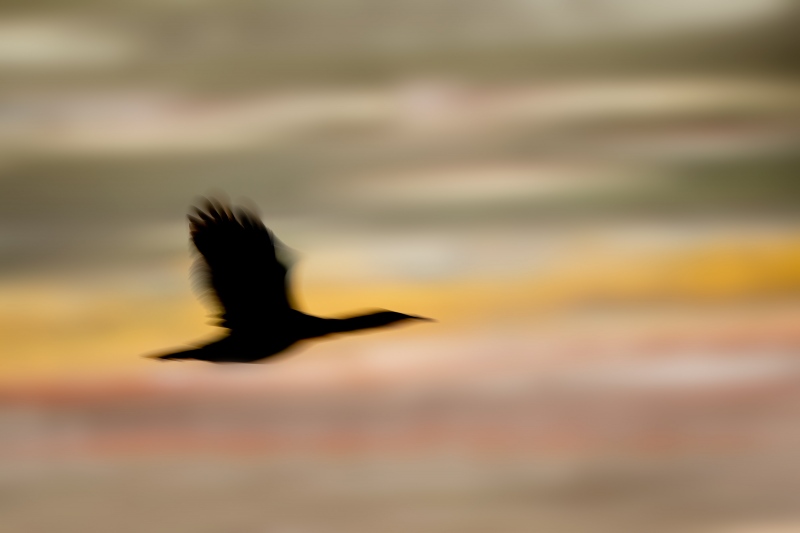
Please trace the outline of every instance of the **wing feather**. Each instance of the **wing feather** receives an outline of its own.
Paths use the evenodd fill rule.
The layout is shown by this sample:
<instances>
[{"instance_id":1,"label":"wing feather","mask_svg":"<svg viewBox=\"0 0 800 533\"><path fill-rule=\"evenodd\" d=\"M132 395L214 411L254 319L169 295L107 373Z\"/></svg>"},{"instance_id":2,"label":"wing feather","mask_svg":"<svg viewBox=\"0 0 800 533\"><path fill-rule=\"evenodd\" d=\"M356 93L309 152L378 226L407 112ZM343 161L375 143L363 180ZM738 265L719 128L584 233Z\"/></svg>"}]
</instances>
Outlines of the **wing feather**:
<instances>
[{"instance_id":1,"label":"wing feather","mask_svg":"<svg viewBox=\"0 0 800 533\"><path fill-rule=\"evenodd\" d=\"M233 329L239 329L256 327L263 329L267 322L278 320L292 309L287 288L287 268L276 256L276 239L271 232L256 215L246 209L238 208L234 211L231 207L214 200L207 200L203 208L194 207L194 213L189 215L191 238L202 258L195 272L201 276L205 285L210 289L222 309L221 317L223 326Z\"/></svg>"}]
</instances>

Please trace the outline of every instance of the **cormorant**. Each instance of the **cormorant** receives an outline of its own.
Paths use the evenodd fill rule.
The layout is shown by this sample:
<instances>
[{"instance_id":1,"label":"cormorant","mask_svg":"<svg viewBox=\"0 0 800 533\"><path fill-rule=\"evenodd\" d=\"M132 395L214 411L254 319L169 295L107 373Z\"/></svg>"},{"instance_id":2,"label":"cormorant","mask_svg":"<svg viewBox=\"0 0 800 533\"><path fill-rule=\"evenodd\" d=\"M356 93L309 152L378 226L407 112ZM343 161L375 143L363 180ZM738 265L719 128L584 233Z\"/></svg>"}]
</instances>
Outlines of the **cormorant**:
<instances>
[{"instance_id":1,"label":"cormorant","mask_svg":"<svg viewBox=\"0 0 800 533\"><path fill-rule=\"evenodd\" d=\"M192 359L214 362L255 362L278 354L301 340L384 326L405 320L431 320L423 317L384 310L342 318L322 318L306 314L295 309L288 291L287 267L279 258L276 249L280 252L284 247L256 215L241 207L233 208L219 200L207 199L204 208L193 207L195 213L189 215L191 239L201 256L195 267L221 307L220 326L229 329L224 337L196 348L151 357L164 360Z\"/></svg>"}]
</instances>

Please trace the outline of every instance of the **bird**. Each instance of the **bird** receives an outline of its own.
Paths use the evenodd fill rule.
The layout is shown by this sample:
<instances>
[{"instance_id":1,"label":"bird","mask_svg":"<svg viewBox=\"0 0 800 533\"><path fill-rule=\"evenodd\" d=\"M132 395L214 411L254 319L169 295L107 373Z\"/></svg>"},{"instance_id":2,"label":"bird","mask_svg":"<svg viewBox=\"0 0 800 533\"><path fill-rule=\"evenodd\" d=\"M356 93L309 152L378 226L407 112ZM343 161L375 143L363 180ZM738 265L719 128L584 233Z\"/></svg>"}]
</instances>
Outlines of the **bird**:
<instances>
[{"instance_id":1,"label":"bird","mask_svg":"<svg viewBox=\"0 0 800 533\"><path fill-rule=\"evenodd\" d=\"M306 314L297 309L291 296L288 263L281 259L287 248L250 208L232 206L226 201L213 198L203 198L201 207L193 206L188 218L191 240L199 256L192 271L220 310L218 325L226 330L222 336L210 342L173 352L148 356L160 360L196 360L217 363L255 363L275 356L302 341L318 339L332 335L383 327L402 322L433 320L425 317L380 309L366 313L336 318L325 318Z\"/></svg>"}]
</instances>

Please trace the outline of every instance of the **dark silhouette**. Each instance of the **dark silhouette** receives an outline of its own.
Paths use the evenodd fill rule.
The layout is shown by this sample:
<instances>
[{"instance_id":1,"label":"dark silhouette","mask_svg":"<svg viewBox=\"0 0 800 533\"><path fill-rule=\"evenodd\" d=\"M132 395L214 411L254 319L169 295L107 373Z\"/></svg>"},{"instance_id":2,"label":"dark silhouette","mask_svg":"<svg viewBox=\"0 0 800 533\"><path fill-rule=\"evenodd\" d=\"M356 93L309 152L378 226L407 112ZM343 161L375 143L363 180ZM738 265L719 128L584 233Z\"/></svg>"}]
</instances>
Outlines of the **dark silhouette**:
<instances>
[{"instance_id":1,"label":"dark silhouette","mask_svg":"<svg viewBox=\"0 0 800 533\"><path fill-rule=\"evenodd\" d=\"M229 330L223 338L195 348L151 357L165 360L192 359L216 362L253 362L278 354L301 340L323 337L329 335L380 327L406 320L431 320L422 317L383 310L345 318L322 318L304 314L293 307L288 290L287 266L279 260L276 250L280 252L284 247L254 213L242 208L234 209L218 200L207 200L204 209L194 207L195 215L189 215L191 238L196 248L202 256L195 268L222 308L220 325Z\"/></svg>"}]
</instances>

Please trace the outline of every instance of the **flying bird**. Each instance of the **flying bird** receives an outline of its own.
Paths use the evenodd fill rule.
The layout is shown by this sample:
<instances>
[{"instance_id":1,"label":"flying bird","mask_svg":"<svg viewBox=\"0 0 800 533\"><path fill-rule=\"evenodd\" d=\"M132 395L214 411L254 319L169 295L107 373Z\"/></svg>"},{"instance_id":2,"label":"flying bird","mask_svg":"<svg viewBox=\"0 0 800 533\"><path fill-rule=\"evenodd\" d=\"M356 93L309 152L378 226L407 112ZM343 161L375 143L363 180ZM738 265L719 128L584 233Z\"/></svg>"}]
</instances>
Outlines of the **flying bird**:
<instances>
[{"instance_id":1,"label":"flying bird","mask_svg":"<svg viewBox=\"0 0 800 533\"><path fill-rule=\"evenodd\" d=\"M190 359L214 362L229 362L250 363L274 356L301 341L385 326L403 321L431 319L418 316L383 310L341 318L323 318L306 314L296 309L290 294L287 264L279 258L285 247L252 211L241 207L234 208L219 200L207 199L203 208L193 207L194 212L188 216L192 241L200 256L195 266L195 272L216 302L219 309L219 325L227 330L223 337L206 344L175 352L150 356L161 360L183 360Z\"/></svg>"}]
</instances>

